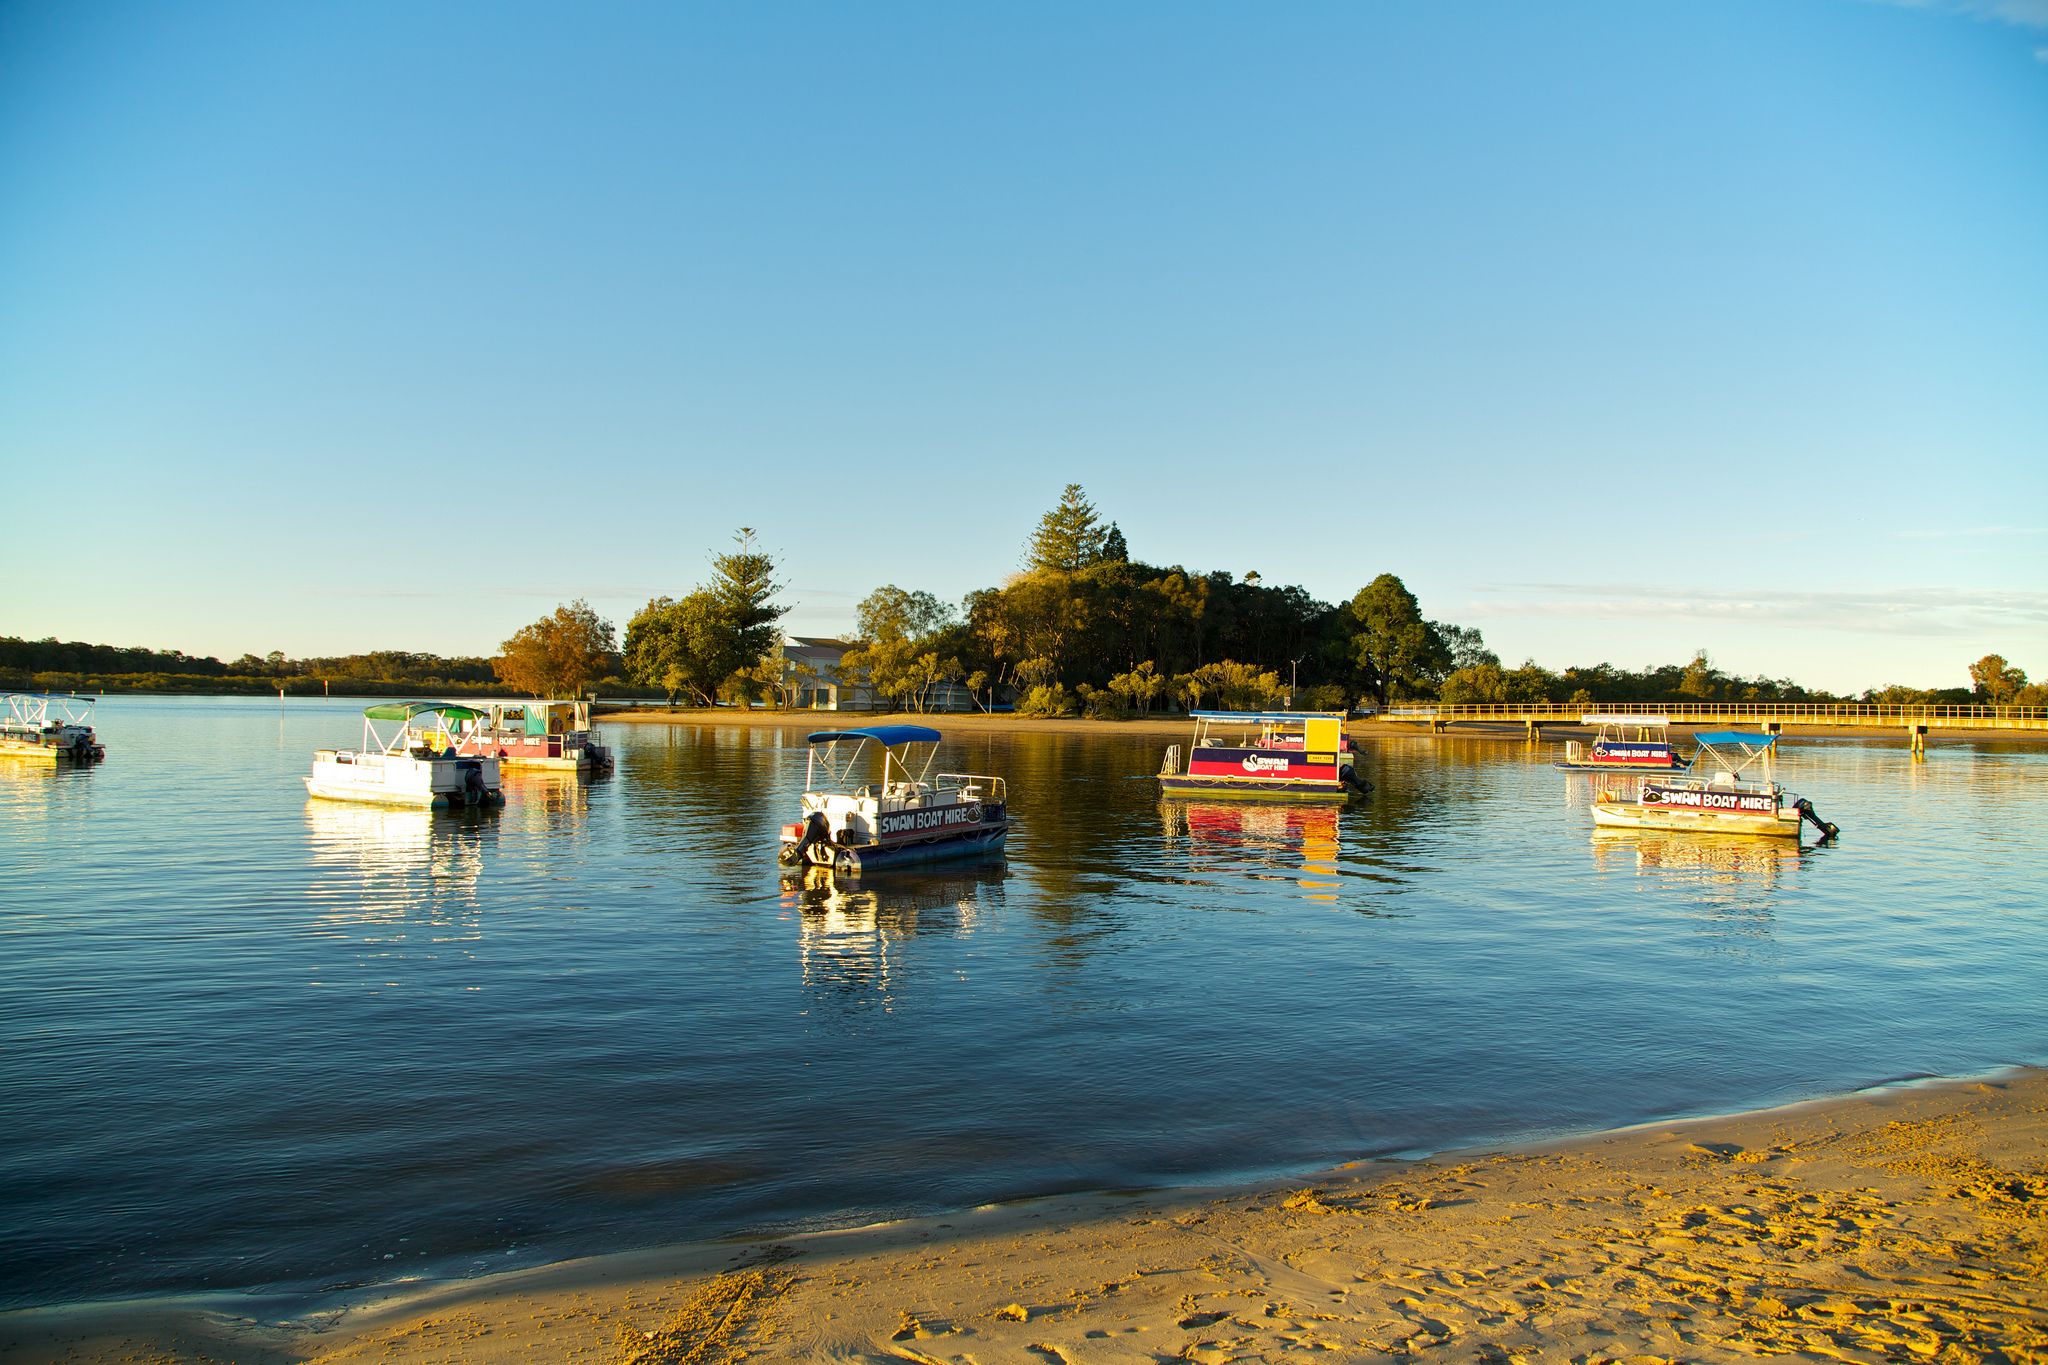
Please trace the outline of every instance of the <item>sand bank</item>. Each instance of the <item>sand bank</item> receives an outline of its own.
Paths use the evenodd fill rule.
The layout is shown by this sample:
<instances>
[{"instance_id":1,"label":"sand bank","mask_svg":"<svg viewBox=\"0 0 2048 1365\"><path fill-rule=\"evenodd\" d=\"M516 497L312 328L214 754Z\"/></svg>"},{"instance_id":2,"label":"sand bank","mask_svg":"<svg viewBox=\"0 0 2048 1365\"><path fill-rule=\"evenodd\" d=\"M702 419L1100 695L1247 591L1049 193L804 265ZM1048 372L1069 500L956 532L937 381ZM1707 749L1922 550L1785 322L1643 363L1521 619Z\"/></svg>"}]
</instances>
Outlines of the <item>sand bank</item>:
<instances>
[{"instance_id":1,"label":"sand bank","mask_svg":"<svg viewBox=\"0 0 2048 1365\"><path fill-rule=\"evenodd\" d=\"M579 1261L262 1322L260 1309L153 1305L0 1315L0 1358L23 1361L460 1362L571 1361L679 1365L737 1361L1070 1362L1349 1360L1569 1361L1656 1360L2043 1361L2048 1348L2048 1072L2023 1071L1718 1119L1648 1126L1526 1149L1363 1164L1240 1191L1057 1198L877 1227L762 1241L702 1244Z\"/></svg>"}]
</instances>

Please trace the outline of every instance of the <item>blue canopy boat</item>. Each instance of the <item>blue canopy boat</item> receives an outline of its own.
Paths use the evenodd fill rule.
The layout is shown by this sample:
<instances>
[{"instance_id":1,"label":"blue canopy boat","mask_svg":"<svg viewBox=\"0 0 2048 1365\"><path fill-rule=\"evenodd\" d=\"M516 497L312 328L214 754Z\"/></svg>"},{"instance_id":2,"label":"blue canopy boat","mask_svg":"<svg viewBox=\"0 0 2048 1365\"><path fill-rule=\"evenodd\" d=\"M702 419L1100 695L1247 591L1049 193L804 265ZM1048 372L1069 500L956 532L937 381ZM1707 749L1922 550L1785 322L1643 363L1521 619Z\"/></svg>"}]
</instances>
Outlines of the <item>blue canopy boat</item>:
<instances>
[{"instance_id":1,"label":"blue canopy boat","mask_svg":"<svg viewBox=\"0 0 2048 1365\"><path fill-rule=\"evenodd\" d=\"M959 773L931 773L942 734L922 725L899 724L810 733L802 820L782 827L779 860L787 866L825 866L847 876L894 867L1000 853L1009 829L1003 778ZM873 781L870 745L881 752L880 781Z\"/></svg>"}]
</instances>

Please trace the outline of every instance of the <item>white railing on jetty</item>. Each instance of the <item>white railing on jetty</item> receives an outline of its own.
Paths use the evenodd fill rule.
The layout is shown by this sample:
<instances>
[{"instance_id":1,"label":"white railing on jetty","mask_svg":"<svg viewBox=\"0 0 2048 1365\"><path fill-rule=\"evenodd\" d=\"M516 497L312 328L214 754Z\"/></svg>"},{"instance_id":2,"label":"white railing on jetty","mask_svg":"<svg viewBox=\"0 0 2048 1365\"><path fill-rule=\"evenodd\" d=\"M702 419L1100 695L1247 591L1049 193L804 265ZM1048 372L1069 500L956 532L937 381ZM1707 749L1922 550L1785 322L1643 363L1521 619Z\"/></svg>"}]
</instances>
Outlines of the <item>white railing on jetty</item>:
<instances>
[{"instance_id":1,"label":"white railing on jetty","mask_svg":"<svg viewBox=\"0 0 2048 1365\"><path fill-rule=\"evenodd\" d=\"M1452 704L1405 702L1379 713L1382 720L1443 725L1455 723L1580 724L1585 716L1595 713L1606 716L1653 715L1679 725L1751 721L1898 728L1920 725L1939 728L2006 729L2048 729L2048 706L2019 706L1868 703L1723 702L1719 703L1488 703Z\"/></svg>"}]
</instances>

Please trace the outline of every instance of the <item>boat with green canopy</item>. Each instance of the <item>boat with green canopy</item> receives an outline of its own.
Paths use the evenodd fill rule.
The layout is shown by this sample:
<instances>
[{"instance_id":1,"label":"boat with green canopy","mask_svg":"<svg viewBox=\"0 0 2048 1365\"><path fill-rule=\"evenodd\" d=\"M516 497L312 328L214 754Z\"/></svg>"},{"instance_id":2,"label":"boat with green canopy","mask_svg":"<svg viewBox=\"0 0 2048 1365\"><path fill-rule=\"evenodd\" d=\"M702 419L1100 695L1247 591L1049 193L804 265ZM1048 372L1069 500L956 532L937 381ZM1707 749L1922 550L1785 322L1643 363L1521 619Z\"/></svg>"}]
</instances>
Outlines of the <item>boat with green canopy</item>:
<instances>
[{"instance_id":1,"label":"boat with green canopy","mask_svg":"<svg viewBox=\"0 0 2048 1365\"><path fill-rule=\"evenodd\" d=\"M322 798L438 808L491 806L502 803L499 762L495 757L460 753L463 738L478 725L484 714L474 707L442 702L411 701L374 704L363 711L363 736L360 749L324 749L316 751L312 772L305 780L309 795Z\"/></svg>"}]
</instances>

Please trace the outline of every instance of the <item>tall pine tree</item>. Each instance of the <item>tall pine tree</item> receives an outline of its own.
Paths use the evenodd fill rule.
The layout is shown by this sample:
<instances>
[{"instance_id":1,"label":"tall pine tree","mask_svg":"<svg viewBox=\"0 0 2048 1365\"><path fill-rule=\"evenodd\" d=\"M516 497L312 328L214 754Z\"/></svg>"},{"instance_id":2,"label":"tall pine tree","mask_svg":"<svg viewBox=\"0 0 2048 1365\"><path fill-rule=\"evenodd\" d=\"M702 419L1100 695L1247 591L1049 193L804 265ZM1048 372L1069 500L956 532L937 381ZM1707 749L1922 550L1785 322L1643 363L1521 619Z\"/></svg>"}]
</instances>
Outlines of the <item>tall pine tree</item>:
<instances>
[{"instance_id":1,"label":"tall pine tree","mask_svg":"<svg viewBox=\"0 0 2048 1365\"><path fill-rule=\"evenodd\" d=\"M1033 570L1074 571L1100 561L1104 556L1106 533L1080 484L1070 484L1065 487L1058 505L1043 516L1027 546L1028 567Z\"/></svg>"}]
</instances>

